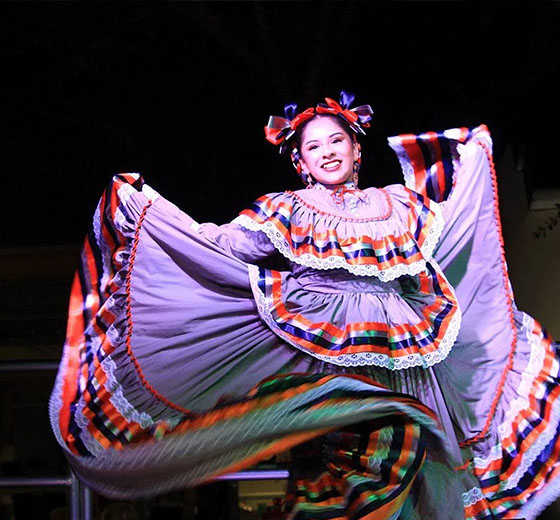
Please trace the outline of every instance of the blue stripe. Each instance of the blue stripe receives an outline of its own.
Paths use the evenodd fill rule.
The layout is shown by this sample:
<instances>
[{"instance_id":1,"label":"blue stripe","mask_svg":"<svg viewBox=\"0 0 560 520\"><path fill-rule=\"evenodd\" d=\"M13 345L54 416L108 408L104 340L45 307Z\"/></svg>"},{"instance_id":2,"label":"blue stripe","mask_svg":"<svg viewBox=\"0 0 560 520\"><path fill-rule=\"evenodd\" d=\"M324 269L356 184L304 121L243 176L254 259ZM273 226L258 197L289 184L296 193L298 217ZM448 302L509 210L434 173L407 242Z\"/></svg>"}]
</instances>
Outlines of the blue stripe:
<instances>
[{"instance_id":1,"label":"blue stripe","mask_svg":"<svg viewBox=\"0 0 560 520\"><path fill-rule=\"evenodd\" d=\"M425 187L427 196L431 199L435 201L435 194L433 189L432 180L428 178L428 170L432 163L432 155L427 144L422 137L417 137L415 141L418 148L422 155L424 164L424 169L426 174L426 178Z\"/></svg>"},{"instance_id":2,"label":"blue stripe","mask_svg":"<svg viewBox=\"0 0 560 520\"><path fill-rule=\"evenodd\" d=\"M325 255L334 250L341 252L346 260L353 260L357 258L375 258L378 263L388 262L396 258L408 259L421 252L417 244L412 244L412 247L408 248L404 251L400 250L399 246L395 245L384 254L377 254L374 247L367 244L361 244L360 248L352 252L344 251L339 242L335 240L330 240L320 247L314 241L313 236L306 236L299 241L290 236L290 246L294 254L298 255L298 249L305 247L312 247L315 253L319 255ZM282 225L288 234L291 226L288 218L276 211L267 214L255 201L250 209L263 220L275 219ZM429 208L422 203L423 199L419 194L418 205L420 208L419 217L414 236L417 242L422 232L425 223L431 212Z\"/></svg>"},{"instance_id":3,"label":"blue stripe","mask_svg":"<svg viewBox=\"0 0 560 520\"><path fill-rule=\"evenodd\" d=\"M449 140L444 137L443 138L443 134L438 134L438 142L440 147L441 153L441 163L443 167L445 178L445 187L443 195L440 200L437 200L437 202L441 202L447 199L451 191L453 183L453 160L452 153Z\"/></svg>"},{"instance_id":4,"label":"blue stripe","mask_svg":"<svg viewBox=\"0 0 560 520\"><path fill-rule=\"evenodd\" d=\"M259 272L258 288L265 295L276 324L282 331L295 337L306 341L332 352L338 352L350 346L360 346L369 345L382 347L387 349L388 353L411 347L416 345L421 348L425 348L433 344L439 336L441 327L443 322L453 309L452 303L445 300L433 268L428 264L429 270L434 288L444 300L441 310L430 323L431 326L424 337L417 337L408 331L407 337L395 342L390 342L387 332L374 330L366 331L357 331L357 335L348 336L342 343L337 343L319 332L312 332L301 328L297 325L283 321L279 318L272 305L274 298L272 287L272 276L268 275L268 270L261 268Z\"/></svg>"}]
</instances>

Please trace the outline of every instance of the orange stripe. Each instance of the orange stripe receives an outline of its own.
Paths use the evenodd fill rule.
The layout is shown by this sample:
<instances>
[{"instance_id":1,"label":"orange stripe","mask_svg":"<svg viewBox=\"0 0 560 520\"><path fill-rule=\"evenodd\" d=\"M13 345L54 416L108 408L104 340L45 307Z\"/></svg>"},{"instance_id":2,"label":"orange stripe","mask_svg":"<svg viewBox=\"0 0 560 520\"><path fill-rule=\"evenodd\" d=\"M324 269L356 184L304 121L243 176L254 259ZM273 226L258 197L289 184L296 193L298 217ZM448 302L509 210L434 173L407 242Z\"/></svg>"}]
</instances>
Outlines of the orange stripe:
<instances>
[{"instance_id":1,"label":"orange stripe","mask_svg":"<svg viewBox=\"0 0 560 520\"><path fill-rule=\"evenodd\" d=\"M220 470L211 476L204 479L205 482L212 480L219 476L239 471L267 459L276 454L287 450L295 446L332 431L337 428L324 428L309 432L305 432L289 435L276 441L272 441L268 446L257 453Z\"/></svg>"},{"instance_id":2,"label":"orange stripe","mask_svg":"<svg viewBox=\"0 0 560 520\"><path fill-rule=\"evenodd\" d=\"M313 507L320 507L335 506L344 503L344 498L342 495L338 485L338 480L334 478L332 474L325 470L316 480L304 479L300 479L295 482L298 489L303 489L306 495L313 493L319 495L323 494L329 490L333 490L338 493L338 496L330 497L321 501L308 502L306 496L297 496L297 503L306 503Z\"/></svg>"},{"instance_id":3,"label":"orange stripe","mask_svg":"<svg viewBox=\"0 0 560 520\"><path fill-rule=\"evenodd\" d=\"M313 232L314 225L297 226L293 224L288 231L279 217L273 214L264 218L249 208L240 213L247 216L259 224L270 221L291 246L292 253L297 256L310 254L321 260L332 256L345 257L344 250L352 249L346 253L351 255L356 245L369 248L374 250L391 251L397 246L399 248L411 242L416 242L411 232L407 230L401 236L387 235L382 238L375 240L368 236L340 238L335 231ZM425 204L420 201L410 189L410 195L411 209L409 215L410 227L414 230L418 225L418 217L417 206L427 207L429 212L418 241L418 245L422 245L427 235L427 231L433 223L434 215L428 200ZM361 256L346 259L349 265L379 265L382 269L403 263L402 254L385 261L379 261L376 256ZM293 211L293 205L285 202L275 203L266 195L256 200L270 213L280 212L288 218ZM311 236L315 243L323 243L329 241L335 241L338 247L331 248L326 252L318 252L315 244L305 244L295 247L294 240L298 241ZM422 258L422 254L418 252L403 262L409 264ZM285 192L299 199L295 193ZM323 213L316 208L312 209L317 212ZM356 219L368 221L372 219Z\"/></svg>"},{"instance_id":4,"label":"orange stripe","mask_svg":"<svg viewBox=\"0 0 560 520\"><path fill-rule=\"evenodd\" d=\"M97 290L98 290L99 279L95 259L88 240L86 238L82 253L82 265L87 268L87 271L84 270L84 277L86 277L89 283L90 287L89 293L87 295L88 303L91 303L89 311L93 317L99 309L100 302ZM85 300L81 304L85 306Z\"/></svg>"},{"instance_id":5,"label":"orange stripe","mask_svg":"<svg viewBox=\"0 0 560 520\"><path fill-rule=\"evenodd\" d=\"M465 513L465 520L475 520L479 514L485 513L490 514L489 504L485 498L484 498L469 506L465 507L464 511Z\"/></svg>"},{"instance_id":6,"label":"orange stripe","mask_svg":"<svg viewBox=\"0 0 560 520\"><path fill-rule=\"evenodd\" d=\"M100 202L100 227L103 238L106 243L107 247L110 251L115 251L122 242L115 242L115 240L105 224L104 221L105 214L107 210L106 206L109 204L109 219L113 219L117 205L114 200L118 198L117 191L122 183L113 181L113 185L110 193L106 192L103 195ZM113 267L111 262L109 275L113 276ZM117 235L117 241L119 237L119 234L115 228L114 230ZM111 197L109 203L107 203L107 196ZM113 262L114 254L111 259Z\"/></svg>"},{"instance_id":7,"label":"orange stripe","mask_svg":"<svg viewBox=\"0 0 560 520\"><path fill-rule=\"evenodd\" d=\"M191 430L196 430L210 427L217 423L227 421L247 414L257 410L265 409L274 405L281 401L289 400L314 388L320 387L334 376L328 376L313 383L300 384L298 387L258 398L252 398L251 400L233 404L219 409L208 412L200 416L195 417L177 425L173 432L185 432Z\"/></svg>"},{"instance_id":8,"label":"orange stripe","mask_svg":"<svg viewBox=\"0 0 560 520\"><path fill-rule=\"evenodd\" d=\"M289 311L282 299L282 280L280 272L269 270L272 289L272 305L279 318L283 321L291 321L296 323L303 329L310 331L318 330L324 331L341 342L348 337L350 332L365 331L387 332L389 339L408 334L417 335L432 329L432 324L429 320L431 310L441 311L443 299L435 297L441 303L428 306L423 312L426 319L414 325L406 323L391 327L382 322L360 322L348 324L342 329L329 322L313 322L299 313L293 313ZM457 308L455 304L455 309L451 309L440 325L440 333L431 345L424 347L413 346L392 351L387 347L368 344L364 345L350 345L344 349L336 350L325 349L308 340L299 337L285 331L283 332L290 336L299 344L314 352L334 357L351 353L370 352L385 353L390 352L392 357L402 357L419 351L425 353L435 351L441 341ZM442 285L449 296L449 303L455 302L446 286L446 282L442 281Z\"/></svg>"},{"instance_id":9,"label":"orange stripe","mask_svg":"<svg viewBox=\"0 0 560 520\"><path fill-rule=\"evenodd\" d=\"M446 182L445 173L442 162L442 154L438 139L436 132L429 132L425 135L429 137L430 144L434 147L435 155L438 159L433 163L436 167L436 174L439 193L444 194Z\"/></svg>"},{"instance_id":10,"label":"orange stripe","mask_svg":"<svg viewBox=\"0 0 560 520\"><path fill-rule=\"evenodd\" d=\"M391 486L397 486L401 479L399 472L401 469L410 465L409 459L410 459L413 443L415 437L414 426L411 423L405 424L403 445L399 451L399 457L393 464L391 468L389 482Z\"/></svg>"},{"instance_id":11,"label":"orange stripe","mask_svg":"<svg viewBox=\"0 0 560 520\"><path fill-rule=\"evenodd\" d=\"M112 447L118 449L122 449L122 445L119 440L111 441L94 425L93 420L95 416L94 412L87 406L92 400L91 394L86 390L83 394L86 405L83 409L81 411L88 421L87 429L94 439L106 450Z\"/></svg>"},{"instance_id":12,"label":"orange stripe","mask_svg":"<svg viewBox=\"0 0 560 520\"><path fill-rule=\"evenodd\" d=\"M64 375L61 391L62 404L59 413L58 422L62 437L66 440L68 447L74 454L78 454L73 444L74 439L69 437L70 410L76 394L79 376L80 356L80 347L84 341L83 332L84 328L83 313L82 309L83 301L83 297L78 273L75 273L71 291L67 329L67 340L64 348L66 359L65 365L59 368Z\"/></svg>"},{"instance_id":13,"label":"orange stripe","mask_svg":"<svg viewBox=\"0 0 560 520\"><path fill-rule=\"evenodd\" d=\"M125 419L111 402L112 394L106 389L107 376L101 365L97 361L96 364L95 377L101 387L97 390L97 395L102 411L117 429L122 432L128 426L129 422Z\"/></svg>"},{"instance_id":14,"label":"orange stripe","mask_svg":"<svg viewBox=\"0 0 560 520\"><path fill-rule=\"evenodd\" d=\"M529 402L529 406L519 412L512 422L512 433L501 441L504 451L510 446L516 446L518 440L517 436L519 431L520 425L524 420L532 419L536 415L540 415L540 412L536 412L542 407L542 399L537 399L536 395L540 394L539 387L543 381L547 379L554 361L552 353L549 349L544 360L543 367L533 382L528 398ZM550 424L550 416L552 412L553 404L560 396L560 387L556 386L553 390L547 397L541 423L533 428L529 435L523 440L519 448L520 453L524 452L537 441L536 440ZM516 457L511 463L507 471L500 475L500 480L507 480L522 463L523 457ZM474 473L479 476L484 476L488 471L500 469L501 459L493 462L484 468L476 468ZM494 486L487 488L490 490L496 490L498 486ZM544 338L541 342L548 343Z\"/></svg>"}]
</instances>

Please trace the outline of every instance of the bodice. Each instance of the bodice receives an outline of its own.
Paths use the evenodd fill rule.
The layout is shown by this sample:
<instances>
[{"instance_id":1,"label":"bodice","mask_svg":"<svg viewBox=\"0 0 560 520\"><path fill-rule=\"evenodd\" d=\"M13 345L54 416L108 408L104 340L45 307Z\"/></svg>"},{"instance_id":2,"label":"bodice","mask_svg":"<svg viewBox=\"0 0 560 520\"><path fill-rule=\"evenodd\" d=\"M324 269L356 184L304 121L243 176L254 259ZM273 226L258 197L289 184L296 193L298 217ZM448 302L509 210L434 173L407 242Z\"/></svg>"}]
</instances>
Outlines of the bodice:
<instances>
[{"instance_id":1,"label":"bodice","mask_svg":"<svg viewBox=\"0 0 560 520\"><path fill-rule=\"evenodd\" d=\"M316 189L270 194L260 197L233 222L250 231L260 231L265 234L276 249L292 263L318 270L345 270L356 276L376 277L383 281L390 281L405 275L414 275L424 272L443 228L443 220L439 205L401 185L393 185L382 189L352 190L348 193Z\"/></svg>"}]
</instances>

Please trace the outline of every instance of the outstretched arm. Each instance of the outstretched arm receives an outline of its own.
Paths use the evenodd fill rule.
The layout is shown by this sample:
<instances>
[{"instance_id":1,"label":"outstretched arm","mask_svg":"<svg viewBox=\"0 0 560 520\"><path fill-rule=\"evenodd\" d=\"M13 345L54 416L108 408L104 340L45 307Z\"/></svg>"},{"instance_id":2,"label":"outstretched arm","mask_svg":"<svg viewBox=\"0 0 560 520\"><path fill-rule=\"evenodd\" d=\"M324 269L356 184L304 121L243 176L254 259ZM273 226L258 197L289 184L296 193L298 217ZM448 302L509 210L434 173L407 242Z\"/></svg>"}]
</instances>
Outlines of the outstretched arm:
<instances>
[{"instance_id":1,"label":"outstretched arm","mask_svg":"<svg viewBox=\"0 0 560 520\"><path fill-rule=\"evenodd\" d=\"M247 263L254 263L273 255L276 251L273 245L263 231L250 231L235 223L230 223L219 226L212 223L202 223L198 229L203 236L215 244L229 254Z\"/></svg>"},{"instance_id":2,"label":"outstretched arm","mask_svg":"<svg viewBox=\"0 0 560 520\"><path fill-rule=\"evenodd\" d=\"M497 191L492 160L492 142L487 128L483 125L471 130L464 128L454 129L439 133L433 132L417 135L408 134L390 138L389 143L396 153L401 164L406 186L440 204L445 223L442 235L433 256L443 269L453 285L459 284L465 273L469 263L476 262L488 267L494 263L501 264L501 232L497 207Z\"/></svg>"}]
</instances>

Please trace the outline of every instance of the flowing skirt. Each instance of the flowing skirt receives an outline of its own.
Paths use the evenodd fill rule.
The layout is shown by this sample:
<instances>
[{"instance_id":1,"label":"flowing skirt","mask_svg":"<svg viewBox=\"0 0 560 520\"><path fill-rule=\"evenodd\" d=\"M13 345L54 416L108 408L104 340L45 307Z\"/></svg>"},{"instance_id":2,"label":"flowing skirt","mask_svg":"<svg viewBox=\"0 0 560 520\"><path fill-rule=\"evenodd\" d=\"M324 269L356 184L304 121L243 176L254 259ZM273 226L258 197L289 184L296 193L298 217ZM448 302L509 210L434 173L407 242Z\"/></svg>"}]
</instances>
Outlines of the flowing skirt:
<instances>
[{"instance_id":1,"label":"flowing skirt","mask_svg":"<svg viewBox=\"0 0 560 520\"><path fill-rule=\"evenodd\" d=\"M100 201L72 288L66 345L50 404L51 426L79 477L96 491L114 497L134 498L207 482L220 475L245 468L290 447L315 445L316 458L297 457L292 475L295 518L416 518L451 519L533 518L560 494L559 365L556 347L537 322L515 308L503 253L489 136L484 127L470 131L462 129L442 133L392 138L409 187L441 203L446 224L434 257L453 286L463 315L461 329L449 356L432 367L392 371L377 367L338 367L308 355L290 345L270 329L260 313L251 287L248 264L229 255L198 232L196 222L146 186L136 174L118 175Z\"/></svg>"},{"instance_id":2,"label":"flowing skirt","mask_svg":"<svg viewBox=\"0 0 560 520\"><path fill-rule=\"evenodd\" d=\"M220 475L243 469L274 454L339 429L356 425L371 457L379 461L373 488L356 483L357 497L347 496L345 490L357 477L367 481L372 470L366 462L356 469L332 460L333 478L340 483L336 508L345 510L351 502L355 518L364 518L379 508L379 518L389 518L403 509L415 482L419 494L426 487L439 488L435 504L449 503L449 496L457 497L455 507L460 513L459 486L454 483L450 449L433 412L420 401L377 384L364 370L339 370L286 344L261 320L251 289L247 264L230 256L201 235L190 218L146 186L138 175L117 176L99 203L92 230L86 240L72 290L67 337L63 357L50 404L52 427L78 476L91 488L110 497L134 498L207 482ZM428 459L430 467L441 469L416 478ZM331 510L331 502L313 505Z\"/></svg>"}]
</instances>

